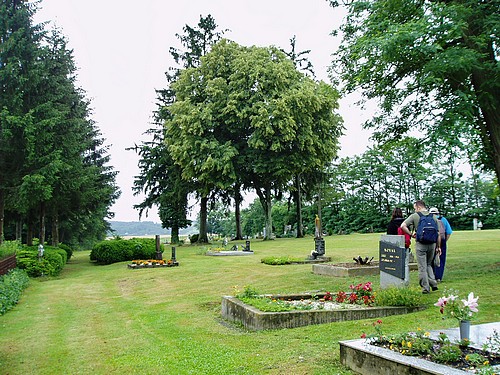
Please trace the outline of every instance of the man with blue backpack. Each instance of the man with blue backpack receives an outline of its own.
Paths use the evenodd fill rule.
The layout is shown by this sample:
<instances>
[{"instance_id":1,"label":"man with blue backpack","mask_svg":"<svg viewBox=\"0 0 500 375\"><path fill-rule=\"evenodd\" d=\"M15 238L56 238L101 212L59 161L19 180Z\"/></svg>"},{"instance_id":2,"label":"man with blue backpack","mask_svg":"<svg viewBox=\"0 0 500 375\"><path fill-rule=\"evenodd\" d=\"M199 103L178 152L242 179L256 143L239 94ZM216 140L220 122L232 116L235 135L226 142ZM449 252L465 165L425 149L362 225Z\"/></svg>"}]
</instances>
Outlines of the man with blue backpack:
<instances>
[{"instance_id":1,"label":"man with blue backpack","mask_svg":"<svg viewBox=\"0 0 500 375\"><path fill-rule=\"evenodd\" d=\"M414 204L415 213L412 214L401 224L401 228L404 233L411 235L416 239L416 255L418 267L419 281L423 294L427 294L438 289L433 270L433 261L435 254L440 254L441 238L439 232L438 219L428 212L425 203L421 200L417 200Z\"/></svg>"}]
</instances>

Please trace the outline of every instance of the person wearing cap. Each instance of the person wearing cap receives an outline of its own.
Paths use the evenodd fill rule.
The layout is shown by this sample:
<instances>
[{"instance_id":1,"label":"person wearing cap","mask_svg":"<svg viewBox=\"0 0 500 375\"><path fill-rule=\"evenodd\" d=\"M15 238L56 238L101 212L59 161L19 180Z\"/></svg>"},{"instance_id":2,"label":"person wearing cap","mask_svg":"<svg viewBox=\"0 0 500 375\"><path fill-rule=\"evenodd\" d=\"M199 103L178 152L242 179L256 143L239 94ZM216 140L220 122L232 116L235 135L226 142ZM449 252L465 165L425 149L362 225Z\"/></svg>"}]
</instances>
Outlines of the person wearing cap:
<instances>
[{"instance_id":1,"label":"person wearing cap","mask_svg":"<svg viewBox=\"0 0 500 375\"><path fill-rule=\"evenodd\" d=\"M438 220L441 238L441 251L440 255L439 266L433 266L436 281L441 282L443 278L446 259L447 242L453 232L451 227L448 221L444 216L440 215L439 211L437 207L432 207L429 211L429 213L434 215Z\"/></svg>"}]
</instances>

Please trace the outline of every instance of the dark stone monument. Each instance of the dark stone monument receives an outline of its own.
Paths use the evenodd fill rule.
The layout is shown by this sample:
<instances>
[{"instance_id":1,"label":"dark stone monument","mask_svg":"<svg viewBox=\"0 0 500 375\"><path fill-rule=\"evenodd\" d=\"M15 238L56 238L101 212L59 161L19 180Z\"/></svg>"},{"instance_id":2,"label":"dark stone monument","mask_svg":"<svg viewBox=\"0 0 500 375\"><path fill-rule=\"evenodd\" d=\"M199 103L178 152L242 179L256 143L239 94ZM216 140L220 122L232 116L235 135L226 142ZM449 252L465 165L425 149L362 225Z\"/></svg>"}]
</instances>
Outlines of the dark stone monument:
<instances>
[{"instance_id":1,"label":"dark stone monument","mask_svg":"<svg viewBox=\"0 0 500 375\"><path fill-rule=\"evenodd\" d=\"M155 236L156 252L156 260L162 260L162 253L160 241L160 236L158 235Z\"/></svg>"},{"instance_id":2,"label":"dark stone monument","mask_svg":"<svg viewBox=\"0 0 500 375\"><path fill-rule=\"evenodd\" d=\"M409 286L409 250L405 248L404 240L404 236L390 235L382 235L380 240L379 251L380 285L382 289L393 286L398 287Z\"/></svg>"},{"instance_id":3,"label":"dark stone monument","mask_svg":"<svg viewBox=\"0 0 500 375\"><path fill-rule=\"evenodd\" d=\"M178 262L176 260L176 248L174 247L172 247L171 258L172 262L174 263Z\"/></svg>"},{"instance_id":4,"label":"dark stone monument","mask_svg":"<svg viewBox=\"0 0 500 375\"><path fill-rule=\"evenodd\" d=\"M251 251L250 246L250 240L246 240L245 243L245 248L244 246L243 251L251 252L249 251Z\"/></svg>"}]
</instances>

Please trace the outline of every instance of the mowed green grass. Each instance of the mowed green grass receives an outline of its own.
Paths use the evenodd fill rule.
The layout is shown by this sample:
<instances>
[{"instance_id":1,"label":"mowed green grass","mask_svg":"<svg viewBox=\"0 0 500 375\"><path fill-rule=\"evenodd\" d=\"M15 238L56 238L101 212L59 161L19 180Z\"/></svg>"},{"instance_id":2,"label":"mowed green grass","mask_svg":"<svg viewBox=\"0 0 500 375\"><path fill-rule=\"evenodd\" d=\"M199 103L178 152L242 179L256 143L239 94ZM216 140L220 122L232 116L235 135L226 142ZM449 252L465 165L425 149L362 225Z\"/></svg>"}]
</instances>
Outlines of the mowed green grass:
<instances>
[{"instance_id":1,"label":"mowed green grass","mask_svg":"<svg viewBox=\"0 0 500 375\"><path fill-rule=\"evenodd\" d=\"M356 278L333 278L313 274L311 265L270 266L261 263L260 258L273 255L280 256L306 257L314 247L312 237L302 239L279 239L272 241L251 241L254 256L214 257L201 255L202 248L194 246L177 247L177 257L180 267L132 270L123 263L97 267L89 262L89 252L77 252L58 278L33 280L16 307L0 318L0 374L297 374L352 374L340 365L338 341L357 338L364 332L372 332L372 320L344 322L281 330L250 332L221 320L220 313L221 295L231 295L249 285L263 293L287 293L348 290L350 284L371 281L378 290L379 276ZM429 308L419 313L383 318L383 330L388 333L401 332L421 328L425 330L456 327L458 322L442 319L434 304L445 288L457 289L464 295L472 291L479 296L479 312L475 323L499 321L500 275L500 230L455 232L449 242L447 265L440 291L422 297ZM326 237L326 254L335 262L352 261L352 257L378 256L379 234L354 234L346 236ZM411 272L411 286L418 286L417 272ZM170 248L166 248L164 258L170 258Z\"/></svg>"}]
</instances>

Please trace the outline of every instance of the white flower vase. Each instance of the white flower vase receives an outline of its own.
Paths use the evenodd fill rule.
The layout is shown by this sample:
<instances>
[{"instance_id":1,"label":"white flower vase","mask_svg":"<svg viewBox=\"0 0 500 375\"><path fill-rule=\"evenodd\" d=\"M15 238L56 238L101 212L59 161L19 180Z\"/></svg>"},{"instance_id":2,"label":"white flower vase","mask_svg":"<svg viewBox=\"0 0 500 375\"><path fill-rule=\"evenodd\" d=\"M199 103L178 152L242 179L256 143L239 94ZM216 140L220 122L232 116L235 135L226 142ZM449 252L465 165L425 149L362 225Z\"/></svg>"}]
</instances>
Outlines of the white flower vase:
<instances>
[{"instance_id":1,"label":"white flower vase","mask_svg":"<svg viewBox=\"0 0 500 375\"><path fill-rule=\"evenodd\" d=\"M464 340L465 339L470 340L470 330L471 322L468 320L461 320L459 325L460 333L460 340Z\"/></svg>"}]
</instances>

